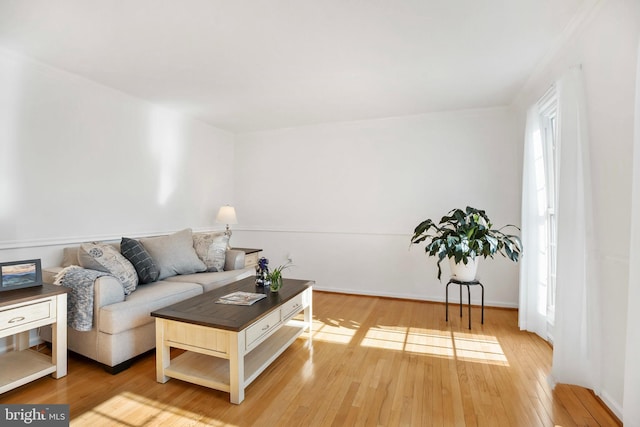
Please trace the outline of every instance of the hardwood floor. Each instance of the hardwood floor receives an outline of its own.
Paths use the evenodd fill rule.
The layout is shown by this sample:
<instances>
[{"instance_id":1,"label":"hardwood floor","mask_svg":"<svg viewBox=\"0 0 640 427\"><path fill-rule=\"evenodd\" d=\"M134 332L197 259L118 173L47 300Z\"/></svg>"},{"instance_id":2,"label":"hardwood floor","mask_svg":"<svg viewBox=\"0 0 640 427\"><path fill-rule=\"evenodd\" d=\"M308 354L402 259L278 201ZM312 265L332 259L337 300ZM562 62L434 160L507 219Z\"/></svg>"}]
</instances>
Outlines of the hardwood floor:
<instances>
[{"instance_id":1,"label":"hardwood floor","mask_svg":"<svg viewBox=\"0 0 640 427\"><path fill-rule=\"evenodd\" d=\"M96 363L72 354L69 358L69 376L58 380L47 377L0 395L0 403L70 403L71 426L197 426L343 426L360 425L393 426L615 426L620 425L588 390L560 384L553 392L547 383L552 354L551 348L536 335L517 330L517 311L485 308L485 324L481 326L479 308L473 308L471 332L467 328L467 317L459 318L458 305L450 305L450 321L445 323L444 304L314 292L314 340L310 347L305 333L247 388L245 401L240 405L230 404L228 394L176 380L161 385L155 381L155 355L151 353L141 358L129 369L115 376L105 373Z\"/></svg>"}]
</instances>

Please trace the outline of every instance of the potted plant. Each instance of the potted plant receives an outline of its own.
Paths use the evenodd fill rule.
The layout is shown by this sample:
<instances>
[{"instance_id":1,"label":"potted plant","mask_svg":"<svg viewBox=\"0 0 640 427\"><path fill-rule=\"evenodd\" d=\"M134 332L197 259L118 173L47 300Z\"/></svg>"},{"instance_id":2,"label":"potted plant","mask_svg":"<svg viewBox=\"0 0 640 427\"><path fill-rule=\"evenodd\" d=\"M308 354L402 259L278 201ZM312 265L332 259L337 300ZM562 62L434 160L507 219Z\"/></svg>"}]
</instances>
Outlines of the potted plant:
<instances>
[{"instance_id":1,"label":"potted plant","mask_svg":"<svg viewBox=\"0 0 640 427\"><path fill-rule=\"evenodd\" d=\"M277 267L271 271L267 272L266 277L267 281L270 282L270 288L271 292L277 292L281 289L283 281L282 272L285 269L291 266L290 262L285 264Z\"/></svg>"},{"instance_id":2,"label":"potted plant","mask_svg":"<svg viewBox=\"0 0 640 427\"><path fill-rule=\"evenodd\" d=\"M516 235L503 232L506 228L520 229L513 225L507 225L499 229L493 229L490 221L484 210L468 207L464 210L460 209L453 209L436 224L431 218L422 222L414 229L414 233L411 239L412 244L425 244L425 252L430 256L438 256L438 280L441 278L441 263L445 258L449 258L453 275L460 280L467 281L474 280L479 257L492 257L498 253L517 263L522 250L521 239Z\"/></svg>"}]
</instances>

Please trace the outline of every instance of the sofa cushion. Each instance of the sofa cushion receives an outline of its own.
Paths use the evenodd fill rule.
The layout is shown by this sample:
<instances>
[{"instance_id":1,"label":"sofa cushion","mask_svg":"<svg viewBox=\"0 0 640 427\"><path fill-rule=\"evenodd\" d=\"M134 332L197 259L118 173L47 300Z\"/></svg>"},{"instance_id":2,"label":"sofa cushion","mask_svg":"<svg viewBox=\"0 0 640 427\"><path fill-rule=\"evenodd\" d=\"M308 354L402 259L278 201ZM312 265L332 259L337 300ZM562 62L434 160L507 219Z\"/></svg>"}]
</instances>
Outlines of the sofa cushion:
<instances>
[{"instance_id":1,"label":"sofa cushion","mask_svg":"<svg viewBox=\"0 0 640 427\"><path fill-rule=\"evenodd\" d=\"M193 235L193 245L197 255L204 263L207 267L207 271L213 272L218 271L223 271L224 269L226 252L229 240L229 237L223 232L214 232L210 233L197 233Z\"/></svg>"},{"instance_id":2,"label":"sofa cushion","mask_svg":"<svg viewBox=\"0 0 640 427\"><path fill-rule=\"evenodd\" d=\"M73 247L69 247L63 248L63 260L61 266L66 267L73 265L79 265L78 255L79 249L78 245Z\"/></svg>"},{"instance_id":3,"label":"sofa cushion","mask_svg":"<svg viewBox=\"0 0 640 427\"><path fill-rule=\"evenodd\" d=\"M135 292L126 297L125 301L105 306L100 309L100 320L97 326L102 333L115 334L146 324L153 322L154 318L150 316L151 312L186 299L203 293L203 287L197 283L179 282L159 281L148 285L139 287Z\"/></svg>"},{"instance_id":4,"label":"sofa cushion","mask_svg":"<svg viewBox=\"0 0 640 427\"><path fill-rule=\"evenodd\" d=\"M160 269L159 280L178 274L188 274L205 271L207 266L198 258L193 246L192 229L186 229L170 235L139 239L144 247L149 253Z\"/></svg>"},{"instance_id":5,"label":"sofa cushion","mask_svg":"<svg viewBox=\"0 0 640 427\"><path fill-rule=\"evenodd\" d=\"M255 269L251 267L245 269L220 272L207 272L187 275L175 276L165 279L168 281L179 283L183 282L200 284L204 288L204 292L207 292L241 279L251 276L255 274Z\"/></svg>"},{"instance_id":6,"label":"sofa cushion","mask_svg":"<svg viewBox=\"0 0 640 427\"><path fill-rule=\"evenodd\" d=\"M133 265L139 277L139 283L144 284L150 283L158 280L160 272L158 267L148 252L140 242L136 240L124 237L121 239L121 252Z\"/></svg>"},{"instance_id":7,"label":"sofa cushion","mask_svg":"<svg viewBox=\"0 0 640 427\"><path fill-rule=\"evenodd\" d=\"M91 243L85 243L81 244L78 252L78 259L80 266L86 269L90 269L109 273L116 277L121 283L124 289L125 295L132 293L136 289L138 282L138 276L135 269L132 264L111 245L103 243L93 242Z\"/></svg>"}]
</instances>

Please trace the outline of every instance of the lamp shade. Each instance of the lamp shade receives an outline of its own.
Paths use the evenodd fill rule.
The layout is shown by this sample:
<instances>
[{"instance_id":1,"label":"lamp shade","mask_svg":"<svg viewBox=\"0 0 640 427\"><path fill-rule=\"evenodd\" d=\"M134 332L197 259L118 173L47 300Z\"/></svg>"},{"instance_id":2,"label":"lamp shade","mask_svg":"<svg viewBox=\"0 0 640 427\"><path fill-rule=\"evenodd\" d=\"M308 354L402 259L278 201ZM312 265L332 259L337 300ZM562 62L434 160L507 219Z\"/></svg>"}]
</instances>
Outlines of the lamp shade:
<instances>
[{"instance_id":1,"label":"lamp shade","mask_svg":"<svg viewBox=\"0 0 640 427\"><path fill-rule=\"evenodd\" d=\"M234 207L227 205L220 208L216 217L216 222L226 224L238 224L235 209Z\"/></svg>"}]
</instances>

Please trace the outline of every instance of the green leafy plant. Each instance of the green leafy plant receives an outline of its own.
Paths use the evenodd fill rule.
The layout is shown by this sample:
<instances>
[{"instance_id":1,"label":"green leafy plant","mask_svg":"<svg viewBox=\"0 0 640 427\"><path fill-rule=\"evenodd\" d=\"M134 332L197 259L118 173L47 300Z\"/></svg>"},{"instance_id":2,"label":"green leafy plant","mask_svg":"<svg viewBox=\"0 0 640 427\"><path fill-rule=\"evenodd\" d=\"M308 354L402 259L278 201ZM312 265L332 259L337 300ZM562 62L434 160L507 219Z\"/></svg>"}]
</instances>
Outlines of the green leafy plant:
<instances>
[{"instance_id":1,"label":"green leafy plant","mask_svg":"<svg viewBox=\"0 0 640 427\"><path fill-rule=\"evenodd\" d=\"M289 262L279 266L272 270L267 273L266 277L271 283L270 287L272 292L277 292L282 286L282 272L293 265Z\"/></svg>"},{"instance_id":2,"label":"green leafy plant","mask_svg":"<svg viewBox=\"0 0 640 427\"><path fill-rule=\"evenodd\" d=\"M516 226L510 224L498 229L493 229L490 221L484 210L468 207L464 210L460 209L453 209L436 224L431 218L422 222L414 229L414 233L411 239L412 244L425 244L425 251L428 256L438 256L438 273L437 278L441 279L441 262L446 258L453 258L456 264L462 262L466 264L477 256L492 257L498 253L517 263L522 250L522 244L520 238L514 234L506 234L503 230L509 228L520 229Z\"/></svg>"}]
</instances>

